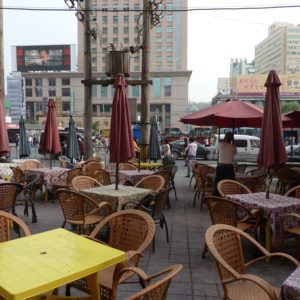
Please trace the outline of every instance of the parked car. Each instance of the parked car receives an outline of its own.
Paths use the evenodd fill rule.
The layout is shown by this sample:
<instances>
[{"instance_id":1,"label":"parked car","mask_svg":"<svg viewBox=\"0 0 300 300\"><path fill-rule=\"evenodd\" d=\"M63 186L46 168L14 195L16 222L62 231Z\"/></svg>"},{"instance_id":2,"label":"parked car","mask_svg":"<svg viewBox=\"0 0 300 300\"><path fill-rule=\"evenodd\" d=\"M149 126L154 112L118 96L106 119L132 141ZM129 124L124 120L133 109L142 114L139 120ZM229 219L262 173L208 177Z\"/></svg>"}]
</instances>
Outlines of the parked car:
<instances>
[{"instance_id":1,"label":"parked car","mask_svg":"<svg viewBox=\"0 0 300 300\"><path fill-rule=\"evenodd\" d=\"M170 143L172 149L172 153L174 160L179 159L184 157L184 140L177 140L175 141ZM200 158L207 159L210 152L210 150L203 145L197 142L195 142L197 145L197 151L196 158Z\"/></svg>"},{"instance_id":2,"label":"parked car","mask_svg":"<svg viewBox=\"0 0 300 300\"><path fill-rule=\"evenodd\" d=\"M296 145L292 145L294 146L289 145L285 147L286 150L288 155L291 155L291 146L292 148L293 146L292 150L293 148L293 152L292 154L295 155L300 155L300 144Z\"/></svg>"}]
</instances>

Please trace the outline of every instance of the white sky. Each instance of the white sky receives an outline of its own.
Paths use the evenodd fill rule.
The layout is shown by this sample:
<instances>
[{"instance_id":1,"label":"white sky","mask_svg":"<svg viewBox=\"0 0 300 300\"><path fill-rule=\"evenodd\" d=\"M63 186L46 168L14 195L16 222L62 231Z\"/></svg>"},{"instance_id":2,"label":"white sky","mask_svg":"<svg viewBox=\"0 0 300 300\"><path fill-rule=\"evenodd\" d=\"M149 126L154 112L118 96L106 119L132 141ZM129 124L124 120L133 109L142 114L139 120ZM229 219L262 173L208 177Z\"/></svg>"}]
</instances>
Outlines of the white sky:
<instances>
[{"instance_id":1,"label":"white sky","mask_svg":"<svg viewBox=\"0 0 300 300\"><path fill-rule=\"evenodd\" d=\"M299 24L300 8L282 8L280 9L224 11L197 11L188 13L188 68L193 71L190 82L189 97L190 101L210 102L217 91L217 77L229 77L229 66L231 58L240 58L252 61L254 57L254 46L267 37L268 26L277 21ZM41 12L4 10L4 42L5 72L7 76L11 71L11 58L10 53L11 45L67 44L77 44L77 19L73 12ZM250 1L230 0L189 0L189 8L220 7L229 7L274 5L291 5L300 4L300 0L254 0ZM3 0L4 7L43 7L66 8L65 0Z\"/></svg>"}]
</instances>

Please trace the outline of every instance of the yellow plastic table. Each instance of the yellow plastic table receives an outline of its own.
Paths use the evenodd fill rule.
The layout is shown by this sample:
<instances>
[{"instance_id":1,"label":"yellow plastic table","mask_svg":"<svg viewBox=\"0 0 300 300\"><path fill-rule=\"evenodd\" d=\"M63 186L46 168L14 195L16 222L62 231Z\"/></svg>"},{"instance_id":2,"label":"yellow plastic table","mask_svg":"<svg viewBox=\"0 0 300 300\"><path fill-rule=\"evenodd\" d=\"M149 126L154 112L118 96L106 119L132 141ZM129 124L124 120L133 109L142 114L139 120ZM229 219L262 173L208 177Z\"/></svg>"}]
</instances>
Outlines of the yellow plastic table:
<instances>
[{"instance_id":1,"label":"yellow plastic table","mask_svg":"<svg viewBox=\"0 0 300 300\"><path fill-rule=\"evenodd\" d=\"M158 168L162 166L162 163L146 162L143 162L139 163L134 163L134 165L141 168L142 169L156 170Z\"/></svg>"},{"instance_id":2,"label":"yellow plastic table","mask_svg":"<svg viewBox=\"0 0 300 300\"><path fill-rule=\"evenodd\" d=\"M7 300L16 299L24 299L47 292L50 292L60 286L86 276L91 292L91 299L100 299L99 284L97 276L97 272L125 260L125 253L116 249L98 243L81 236L61 228L2 243L0 243L0 296ZM63 297L53 296L53 299L66 299L69 297Z\"/></svg>"}]
</instances>

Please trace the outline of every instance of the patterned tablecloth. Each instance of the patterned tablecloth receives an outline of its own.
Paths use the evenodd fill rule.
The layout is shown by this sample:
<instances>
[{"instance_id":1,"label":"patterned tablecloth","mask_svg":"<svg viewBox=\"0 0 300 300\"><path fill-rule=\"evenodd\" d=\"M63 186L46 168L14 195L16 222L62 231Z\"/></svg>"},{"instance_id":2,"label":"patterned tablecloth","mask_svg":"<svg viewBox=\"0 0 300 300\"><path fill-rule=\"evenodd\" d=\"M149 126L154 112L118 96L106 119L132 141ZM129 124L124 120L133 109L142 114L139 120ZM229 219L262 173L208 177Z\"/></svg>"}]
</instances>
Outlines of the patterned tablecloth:
<instances>
[{"instance_id":1,"label":"patterned tablecloth","mask_svg":"<svg viewBox=\"0 0 300 300\"><path fill-rule=\"evenodd\" d=\"M121 170L120 172L119 170L119 175L120 179L122 177L129 181L134 185L140 180L145 177L153 174L155 172L148 170L143 170L137 171L139 170Z\"/></svg>"},{"instance_id":2,"label":"patterned tablecloth","mask_svg":"<svg viewBox=\"0 0 300 300\"><path fill-rule=\"evenodd\" d=\"M280 299L283 300L300 300L300 267L298 267L283 283L282 287L281 288Z\"/></svg>"},{"instance_id":3,"label":"patterned tablecloth","mask_svg":"<svg viewBox=\"0 0 300 300\"><path fill-rule=\"evenodd\" d=\"M10 179L13 175L13 173L10 167L12 166L16 167L18 165L14 163L0 163L0 178L5 179Z\"/></svg>"},{"instance_id":4,"label":"patterned tablecloth","mask_svg":"<svg viewBox=\"0 0 300 300\"><path fill-rule=\"evenodd\" d=\"M27 171L32 172L38 172L42 174L44 182L44 184L48 191L52 191L52 188L53 184L54 184L62 182L66 182L66 176L62 176L62 178L58 179L58 176L63 173L69 170L70 169L58 167L52 167L51 169L48 167L44 168L34 168Z\"/></svg>"},{"instance_id":5,"label":"patterned tablecloth","mask_svg":"<svg viewBox=\"0 0 300 300\"><path fill-rule=\"evenodd\" d=\"M81 190L81 192L93 198L97 203L104 201L111 203L113 211L121 210L123 205L132 200L136 201L140 201L152 193L152 190L148 189L136 188L136 187L120 185L118 186L118 190L115 189L115 184L110 185Z\"/></svg>"},{"instance_id":6,"label":"patterned tablecloth","mask_svg":"<svg viewBox=\"0 0 300 300\"><path fill-rule=\"evenodd\" d=\"M283 224L283 218L285 214L294 212L295 213L300 213L300 203L299 199L284 196L270 193L269 199L266 199L266 192L259 192L261 193L242 194L230 195L226 196L231 200L239 202L245 206L250 209L255 208L260 210L262 217L266 219L269 223L272 231L271 242L273 246L275 246L281 243L283 231L289 227L297 224Z\"/></svg>"}]
</instances>

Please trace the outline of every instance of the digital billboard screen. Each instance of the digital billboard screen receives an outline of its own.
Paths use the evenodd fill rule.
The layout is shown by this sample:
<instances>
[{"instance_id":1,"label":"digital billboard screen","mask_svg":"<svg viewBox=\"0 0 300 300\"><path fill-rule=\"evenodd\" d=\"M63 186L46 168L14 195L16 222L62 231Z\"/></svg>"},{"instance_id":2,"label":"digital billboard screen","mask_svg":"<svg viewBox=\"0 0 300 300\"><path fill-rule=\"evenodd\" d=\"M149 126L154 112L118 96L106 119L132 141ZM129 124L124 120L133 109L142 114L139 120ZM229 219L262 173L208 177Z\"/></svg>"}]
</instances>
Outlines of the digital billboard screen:
<instances>
[{"instance_id":1,"label":"digital billboard screen","mask_svg":"<svg viewBox=\"0 0 300 300\"><path fill-rule=\"evenodd\" d=\"M34 71L71 71L71 50L70 45L40 45L38 46L16 46L16 53L17 71L23 72Z\"/></svg>"}]
</instances>

